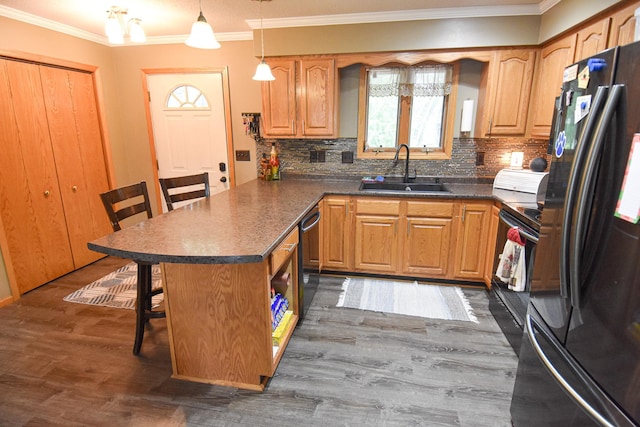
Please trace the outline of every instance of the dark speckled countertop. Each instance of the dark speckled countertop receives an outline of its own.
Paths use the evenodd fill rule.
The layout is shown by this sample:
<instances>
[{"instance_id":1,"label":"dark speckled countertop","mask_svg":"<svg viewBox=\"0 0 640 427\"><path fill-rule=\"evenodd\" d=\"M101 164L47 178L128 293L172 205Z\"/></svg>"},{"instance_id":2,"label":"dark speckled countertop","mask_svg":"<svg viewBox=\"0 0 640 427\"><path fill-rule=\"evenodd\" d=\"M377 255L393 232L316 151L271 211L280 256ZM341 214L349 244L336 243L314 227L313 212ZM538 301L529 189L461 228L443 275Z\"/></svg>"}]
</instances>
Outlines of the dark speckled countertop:
<instances>
[{"instance_id":1,"label":"dark speckled countertop","mask_svg":"<svg viewBox=\"0 0 640 427\"><path fill-rule=\"evenodd\" d=\"M252 181L181 208L139 223L88 243L90 249L110 255L152 263L167 262L172 263L217 264L262 262L306 215L325 194L368 195L395 197L468 198L493 199L491 184L460 183L443 181L451 193L419 193L358 191L360 180L316 179L291 178L276 182Z\"/></svg>"}]
</instances>

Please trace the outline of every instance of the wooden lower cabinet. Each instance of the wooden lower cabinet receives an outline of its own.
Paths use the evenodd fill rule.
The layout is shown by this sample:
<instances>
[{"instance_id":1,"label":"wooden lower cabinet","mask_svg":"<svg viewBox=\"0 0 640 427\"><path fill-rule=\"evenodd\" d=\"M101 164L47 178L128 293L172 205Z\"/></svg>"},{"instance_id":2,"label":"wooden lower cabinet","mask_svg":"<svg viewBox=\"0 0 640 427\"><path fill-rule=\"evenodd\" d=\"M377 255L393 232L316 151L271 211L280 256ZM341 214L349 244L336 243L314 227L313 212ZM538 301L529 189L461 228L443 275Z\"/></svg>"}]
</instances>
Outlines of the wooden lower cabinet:
<instances>
[{"instance_id":1,"label":"wooden lower cabinet","mask_svg":"<svg viewBox=\"0 0 640 427\"><path fill-rule=\"evenodd\" d=\"M405 223L406 221L406 233L403 239L402 264L401 272L408 275L443 278L447 276L449 269L449 251L453 229L453 218L454 202L424 201L407 201Z\"/></svg>"},{"instance_id":2,"label":"wooden lower cabinet","mask_svg":"<svg viewBox=\"0 0 640 427\"><path fill-rule=\"evenodd\" d=\"M373 197L330 196L324 198L323 225L323 259L321 263L326 270L351 271L362 273L472 281L482 281L486 270L485 263L488 246L493 246L494 242L489 242L489 229L492 201Z\"/></svg>"},{"instance_id":3,"label":"wooden lower cabinet","mask_svg":"<svg viewBox=\"0 0 640 427\"><path fill-rule=\"evenodd\" d=\"M332 270L349 270L353 268L353 244L351 218L352 209L350 209L351 199L349 196L327 196L322 200L321 223L322 259L320 260L321 268Z\"/></svg>"},{"instance_id":4,"label":"wooden lower cabinet","mask_svg":"<svg viewBox=\"0 0 640 427\"><path fill-rule=\"evenodd\" d=\"M483 280L484 274L486 250L488 242L489 229L489 225L492 206L492 202L472 201L463 201L458 204L456 240L453 250L454 268L452 276L454 279L467 280Z\"/></svg>"},{"instance_id":5,"label":"wooden lower cabinet","mask_svg":"<svg viewBox=\"0 0 640 427\"><path fill-rule=\"evenodd\" d=\"M499 222L499 212L501 207L499 203L492 205L489 223L489 228L487 240L487 248L485 260L485 264L484 281L487 287L491 289L491 285L494 271L494 263L496 246L497 233Z\"/></svg>"},{"instance_id":6,"label":"wooden lower cabinet","mask_svg":"<svg viewBox=\"0 0 640 427\"><path fill-rule=\"evenodd\" d=\"M163 279L173 373L174 378L253 390L262 391L269 379L273 376L298 321L297 256L298 231L296 227L272 253L269 258L260 263L238 264L162 264ZM293 314L278 345L273 342L270 303L270 293L272 286L289 300L289 308ZM271 279L281 277L282 273L289 273L290 282L284 285Z\"/></svg>"},{"instance_id":7,"label":"wooden lower cabinet","mask_svg":"<svg viewBox=\"0 0 640 427\"><path fill-rule=\"evenodd\" d=\"M355 220L355 271L395 274L398 270L398 262L399 258L398 249L399 244L398 231L400 208L401 201L371 198L358 198L355 202L356 209Z\"/></svg>"}]
</instances>

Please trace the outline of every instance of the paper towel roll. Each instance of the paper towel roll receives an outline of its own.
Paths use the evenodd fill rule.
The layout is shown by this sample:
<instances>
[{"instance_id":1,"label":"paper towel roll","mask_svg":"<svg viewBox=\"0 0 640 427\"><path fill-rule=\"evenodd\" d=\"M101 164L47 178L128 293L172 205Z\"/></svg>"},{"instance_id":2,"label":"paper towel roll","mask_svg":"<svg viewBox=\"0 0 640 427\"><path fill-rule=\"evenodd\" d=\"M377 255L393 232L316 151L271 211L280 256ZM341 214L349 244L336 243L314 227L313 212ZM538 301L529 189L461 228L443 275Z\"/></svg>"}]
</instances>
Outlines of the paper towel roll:
<instances>
[{"instance_id":1,"label":"paper towel roll","mask_svg":"<svg viewBox=\"0 0 640 427\"><path fill-rule=\"evenodd\" d=\"M460 132L470 132L472 129L473 116L474 100L468 99L463 102L462 113L460 128Z\"/></svg>"}]
</instances>

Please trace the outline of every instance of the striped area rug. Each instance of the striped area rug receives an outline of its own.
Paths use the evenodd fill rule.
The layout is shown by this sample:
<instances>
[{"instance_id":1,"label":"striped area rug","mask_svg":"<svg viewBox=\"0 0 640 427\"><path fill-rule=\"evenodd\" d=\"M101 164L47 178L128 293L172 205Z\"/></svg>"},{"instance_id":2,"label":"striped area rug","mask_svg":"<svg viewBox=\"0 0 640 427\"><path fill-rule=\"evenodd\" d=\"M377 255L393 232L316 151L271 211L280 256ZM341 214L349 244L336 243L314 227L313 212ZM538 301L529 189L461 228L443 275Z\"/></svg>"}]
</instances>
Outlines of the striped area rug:
<instances>
[{"instance_id":1,"label":"striped area rug","mask_svg":"<svg viewBox=\"0 0 640 427\"><path fill-rule=\"evenodd\" d=\"M112 307L135 310L135 303L137 295L137 264L132 262L103 277L64 297L63 300L69 302ZM152 288L155 289L161 287L161 274L159 265L152 265ZM152 301L154 307L160 304L164 298L162 293L153 297Z\"/></svg>"},{"instance_id":2,"label":"striped area rug","mask_svg":"<svg viewBox=\"0 0 640 427\"><path fill-rule=\"evenodd\" d=\"M468 301L459 287L455 286L443 286L424 284L420 284L416 281L412 282L402 282L365 278L347 278L343 284L337 307L353 308L372 311L407 315L427 318L478 322Z\"/></svg>"}]
</instances>

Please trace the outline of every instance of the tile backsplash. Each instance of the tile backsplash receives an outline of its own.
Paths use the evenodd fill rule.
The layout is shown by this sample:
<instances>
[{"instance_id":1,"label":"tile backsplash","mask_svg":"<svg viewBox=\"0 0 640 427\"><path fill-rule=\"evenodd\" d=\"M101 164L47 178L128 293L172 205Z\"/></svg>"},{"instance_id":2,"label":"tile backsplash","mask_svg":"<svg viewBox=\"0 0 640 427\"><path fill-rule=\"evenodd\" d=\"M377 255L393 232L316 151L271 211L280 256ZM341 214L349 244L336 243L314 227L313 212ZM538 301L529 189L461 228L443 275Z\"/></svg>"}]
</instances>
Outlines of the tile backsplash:
<instances>
[{"instance_id":1,"label":"tile backsplash","mask_svg":"<svg viewBox=\"0 0 640 427\"><path fill-rule=\"evenodd\" d=\"M357 159L357 142L356 138L342 138L333 140L292 140L260 139L256 144L256 169L263 152L269 156L271 144L275 142L281 165L281 172L284 178L288 175L349 176L358 177L368 175L402 175L404 166L401 161L394 167L391 160ZM550 157L546 154L548 141L520 138L454 138L451 160L410 160L410 169L416 169L418 176L458 176L482 178L495 176L498 171L509 166L511 151L524 151L524 164L525 169L534 157L543 157L550 161ZM353 163L342 163L343 152L353 152ZM482 165L477 165L478 154L485 159ZM324 162L315 161L324 154Z\"/></svg>"}]
</instances>

